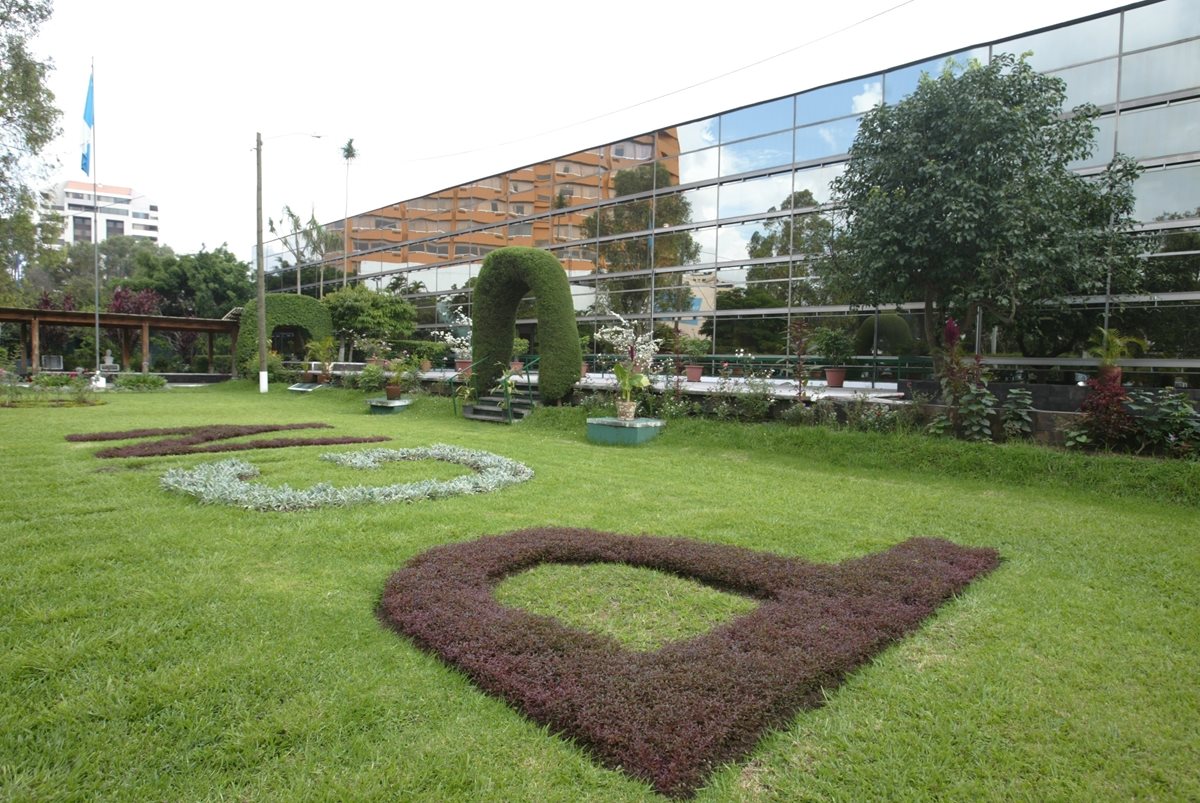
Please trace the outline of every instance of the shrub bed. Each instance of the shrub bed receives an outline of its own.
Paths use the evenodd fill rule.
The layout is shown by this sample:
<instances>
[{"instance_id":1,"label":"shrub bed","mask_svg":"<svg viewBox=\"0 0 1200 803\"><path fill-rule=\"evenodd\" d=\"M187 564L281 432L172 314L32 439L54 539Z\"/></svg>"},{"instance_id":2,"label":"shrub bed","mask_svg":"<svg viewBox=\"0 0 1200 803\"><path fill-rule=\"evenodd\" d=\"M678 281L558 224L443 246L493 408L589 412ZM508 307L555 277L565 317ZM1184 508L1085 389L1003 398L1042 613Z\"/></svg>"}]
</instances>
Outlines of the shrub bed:
<instances>
[{"instance_id":1,"label":"shrub bed","mask_svg":"<svg viewBox=\"0 0 1200 803\"><path fill-rule=\"evenodd\" d=\"M890 643L911 631L943 602L999 564L993 549L962 547L939 539L913 538L886 551L836 565L822 565L741 548L650 536L633 537L578 529L543 528L434 548L417 556L388 580L378 609L381 621L466 673L479 687L508 701L532 719L578 741L604 763L650 783L659 792L680 798L692 794L719 763L746 755L769 726L785 722L799 709L820 705L823 693ZM629 651L610 637L571 628L554 619L499 605L492 588L506 576L549 562L575 563L614 562L665 571L760 600L758 608L691 640L673 642L654 652Z\"/></svg>"},{"instance_id":2,"label":"shrub bed","mask_svg":"<svg viewBox=\"0 0 1200 803\"><path fill-rule=\"evenodd\" d=\"M103 458L147 457L240 451L260 449L319 445L323 446L386 441L386 436L303 438L280 438L230 443L212 443L244 436L289 430L333 428L325 423L300 423L265 425L215 425L75 434L66 435L66 440L73 442L87 442L136 439L159 437L159 440L103 449L94 456ZM183 435L179 438L162 437L171 435Z\"/></svg>"}]
</instances>

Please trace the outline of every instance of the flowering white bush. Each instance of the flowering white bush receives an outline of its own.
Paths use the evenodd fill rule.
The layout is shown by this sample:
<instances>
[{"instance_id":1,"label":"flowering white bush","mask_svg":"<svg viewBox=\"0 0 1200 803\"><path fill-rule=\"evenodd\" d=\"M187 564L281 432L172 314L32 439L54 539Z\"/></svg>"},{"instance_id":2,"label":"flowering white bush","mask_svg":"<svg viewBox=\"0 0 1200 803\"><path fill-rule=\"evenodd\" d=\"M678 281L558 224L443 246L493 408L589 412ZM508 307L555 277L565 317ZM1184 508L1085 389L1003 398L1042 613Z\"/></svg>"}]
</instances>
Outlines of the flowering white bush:
<instances>
[{"instance_id":1,"label":"flowering white bush","mask_svg":"<svg viewBox=\"0 0 1200 803\"><path fill-rule=\"evenodd\" d=\"M657 354L662 341L654 338L652 332L637 333L634 326L617 313L609 310L608 313L617 319L618 323L599 329L596 333L596 338L612 345L622 360L627 360L634 371L641 372L648 370Z\"/></svg>"},{"instance_id":2,"label":"flowering white bush","mask_svg":"<svg viewBox=\"0 0 1200 803\"><path fill-rule=\"evenodd\" d=\"M287 485L275 487L248 481L260 473L251 463L235 459L199 465L191 469L172 469L162 476L161 483L165 489L190 494L209 504L228 504L248 509L283 511L371 503L406 502L493 491L532 479L533 471L522 463L491 453L444 444L435 444L429 447L404 449L375 449L353 452L321 454L320 459L355 469L374 469L387 462L431 459L467 466L476 473L445 480L429 480L383 486L355 486L338 488L326 483L319 483L307 489L294 489Z\"/></svg>"},{"instance_id":3,"label":"flowering white bush","mask_svg":"<svg viewBox=\"0 0 1200 803\"><path fill-rule=\"evenodd\" d=\"M432 334L447 344L456 359L470 359L472 354L472 320L459 309L455 308L451 330L437 330ZM461 336L454 335L454 329L467 329L466 335Z\"/></svg>"}]
</instances>

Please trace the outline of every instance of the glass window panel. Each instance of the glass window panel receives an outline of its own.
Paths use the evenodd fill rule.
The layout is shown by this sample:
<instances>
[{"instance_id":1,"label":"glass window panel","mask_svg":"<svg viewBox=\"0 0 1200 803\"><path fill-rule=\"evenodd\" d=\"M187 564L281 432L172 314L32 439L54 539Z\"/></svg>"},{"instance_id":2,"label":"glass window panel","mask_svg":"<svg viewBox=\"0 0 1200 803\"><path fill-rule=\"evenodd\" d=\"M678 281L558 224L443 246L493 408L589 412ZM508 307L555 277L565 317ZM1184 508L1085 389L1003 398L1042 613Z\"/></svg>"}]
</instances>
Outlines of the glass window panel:
<instances>
[{"instance_id":1,"label":"glass window panel","mask_svg":"<svg viewBox=\"0 0 1200 803\"><path fill-rule=\"evenodd\" d=\"M673 267L698 263L701 257L702 244L696 237L694 232L683 231L655 235L653 239L654 267Z\"/></svg>"},{"instance_id":2,"label":"glass window panel","mask_svg":"<svg viewBox=\"0 0 1200 803\"><path fill-rule=\"evenodd\" d=\"M699 287L694 288L691 279L695 274L678 272L656 274L654 284L654 301L655 311L660 313L673 312L688 312L701 309L703 302L702 295L705 288Z\"/></svg>"},{"instance_id":3,"label":"glass window panel","mask_svg":"<svg viewBox=\"0 0 1200 803\"><path fill-rule=\"evenodd\" d=\"M916 89L922 74L938 76L949 62L953 62L956 74L966 68L973 59L985 64L989 58L987 48L977 48L906 67L886 73L883 82L884 89L883 100L889 104L895 104Z\"/></svg>"},{"instance_id":4,"label":"glass window panel","mask_svg":"<svg viewBox=\"0 0 1200 803\"><path fill-rule=\"evenodd\" d=\"M692 257L688 263L693 265L714 263L716 259L716 252L717 232L715 226L691 231L689 234L694 243L694 247L690 249L687 256Z\"/></svg>"},{"instance_id":5,"label":"glass window panel","mask_svg":"<svg viewBox=\"0 0 1200 803\"><path fill-rule=\"evenodd\" d=\"M847 153L857 133L861 118L853 117L824 123L797 129L795 133L795 158L798 163Z\"/></svg>"},{"instance_id":6,"label":"glass window panel","mask_svg":"<svg viewBox=\"0 0 1200 803\"><path fill-rule=\"evenodd\" d=\"M675 128L675 136L678 141L681 152L696 150L717 144L719 128L719 117L714 117L686 124Z\"/></svg>"},{"instance_id":7,"label":"glass window panel","mask_svg":"<svg viewBox=\"0 0 1200 803\"><path fill-rule=\"evenodd\" d=\"M746 181L720 185L719 206L719 217L724 218L760 214L774 208L778 208L791 195L792 176L790 172L784 174Z\"/></svg>"},{"instance_id":8,"label":"glass window panel","mask_svg":"<svg viewBox=\"0 0 1200 803\"><path fill-rule=\"evenodd\" d=\"M1189 165L1184 167L1155 170L1143 173L1135 183L1134 188L1136 199L1134 217L1141 221L1155 221L1170 215L1193 216L1200 207L1200 165Z\"/></svg>"},{"instance_id":9,"label":"glass window panel","mask_svg":"<svg viewBox=\"0 0 1200 803\"><path fill-rule=\"evenodd\" d=\"M752 254L757 253L762 241L778 228L778 224L770 226L761 220L723 226L719 228L717 241L718 251L717 262L730 262L752 258Z\"/></svg>"},{"instance_id":10,"label":"glass window panel","mask_svg":"<svg viewBox=\"0 0 1200 803\"><path fill-rule=\"evenodd\" d=\"M652 228L651 215L653 203L651 198L600 207L600 213L601 226L599 234L603 236L648 230ZM662 225L675 225L670 222Z\"/></svg>"},{"instance_id":11,"label":"glass window panel","mask_svg":"<svg viewBox=\"0 0 1200 803\"><path fill-rule=\"evenodd\" d=\"M1136 158L1146 158L1172 155L1200 150L1200 101L1191 101L1158 108L1122 114L1119 119L1119 151Z\"/></svg>"},{"instance_id":12,"label":"glass window panel","mask_svg":"<svg viewBox=\"0 0 1200 803\"><path fill-rule=\"evenodd\" d=\"M667 177L661 164L645 164L618 170L607 176L608 187L605 196L613 198L638 194L653 190L660 174L665 181Z\"/></svg>"},{"instance_id":13,"label":"glass window panel","mask_svg":"<svg viewBox=\"0 0 1200 803\"><path fill-rule=\"evenodd\" d=\"M777 166L790 164L792 160L792 135L789 131L720 147L720 175L727 176Z\"/></svg>"},{"instance_id":14,"label":"glass window panel","mask_svg":"<svg viewBox=\"0 0 1200 803\"><path fill-rule=\"evenodd\" d=\"M794 192L808 191L817 205L828 203L832 200L832 193L829 186L831 181L842 173L845 168L844 163L805 170L797 171L794 178Z\"/></svg>"},{"instance_id":15,"label":"glass window panel","mask_svg":"<svg viewBox=\"0 0 1200 803\"><path fill-rule=\"evenodd\" d=\"M719 148L709 148L707 149L681 155L678 160L679 183L686 184L716 178L718 174Z\"/></svg>"},{"instance_id":16,"label":"glass window panel","mask_svg":"<svg viewBox=\"0 0 1200 803\"><path fill-rule=\"evenodd\" d=\"M867 78L827 87L800 94L796 99L796 126L866 112L882 99L882 77L876 76Z\"/></svg>"},{"instance_id":17,"label":"glass window panel","mask_svg":"<svg viewBox=\"0 0 1200 803\"><path fill-rule=\"evenodd\" d=\"M655 184L656 188L661 188L675 186L681 183L680 176L680 156L671 156L660 160L655 165Z\"/></svg>"},{"instance_id":18,"label":"glass window panel","mask_svg":"<svg viewBox=\"0 0 1200 803\"><path fill-rule=\"evenodd\" d=\"M1200 12L1194 0L1168 0L1163 2L1126 11L1124 26L1124 48L1126 52L1195 36L1200 36Z\"/></svg>"},{"instance_id":19,"label":"glass window panel","mask_svg":"<svg viewBox=\"0 0 1200 803\"><path fill-rule=\"evenodd\" d=\"M599 247L600 263L601 270L610 273L643 270L649 268L650 264L649 260L650 246L649 237L637 237L614 241L602 242Z\"/></svg>"},{"instance_id":20,"label":"glass window panel","mask_svg":"<svg viewBox=\"0 0 1200 803\"><path fill-rule=\"evenodd\" d=\"M709 186L674 194L658 196L655 200L655 213L656 229L665 226L679 225L691 222L700 222L717 219L717 187Z\"/></svg>"},{"instance_id":21,"label":"glass window panel","mask_svg":"<svg viewBox=\"0 0 1200 803\"><path fill-rule=\"evenodd\" d=\"M1033 51L1027 63L1041 71L1116 55L1118 51L1120 26L1120 14L1107 16L1009 41L994 46L994 51L1019 55L1027 51Z\"/></svg>"},{"instance_id":22,"label":"glass window panel","mask_svg":"<svg viewBox=\"0 0 1200 803\"><path fill-rule=\"evenodd\" d=\"M721 116L720 129L721 142L725 143L761 134L792 128L794 112L794 99L789 97L727 113Z\"/></svg>"},{"instance_id":23,"label":"glass window panel","mask_svg":"<svg viewBox=\"0 0 1200 803\"><path fill-rule=\"evenodd\" d=\"M531 222L524 222L522 223L515 223L508 226L507 236L510 238L528 238L532 237L533 225Z\"/></svg>"},{"instance_id":24,"label":"glass window panel","mask_svg":"<svg viewBox=\"0 0 1200 803\"><path fill-rule=\"evenodd\" d=\"M1125 100L1156 95L1194 87L1200 74L1200 40L1193 41L1122 57L1121 99Z\"/></svg>"},{"instance_id":25,"label":"glass window panel","mask_svg":"<svg viewBox=\"0 0 1200 803\"><path fill-rule=\"evenodd\" d=\"M1091 103L1101 106L1112 104L1116 101L1117 87L1117 59L1113 58L1103 61L1049 73L1067 82L1067 93L1063 108L1071 109L1084 103Z\"/></svg>"},{"instance_id":26,"label":"glass window panel","mask_svg":"<svg viewBox=\"0 0 1200 803\"><path fill-rule=\"evenodd\" d=\"M568 272L568 274L578 274L594 273L597 268L597 249L595 244L583 242L574 244L567 248L558 249L553 252L555 256Z\"/></svg>"}]
</instances>

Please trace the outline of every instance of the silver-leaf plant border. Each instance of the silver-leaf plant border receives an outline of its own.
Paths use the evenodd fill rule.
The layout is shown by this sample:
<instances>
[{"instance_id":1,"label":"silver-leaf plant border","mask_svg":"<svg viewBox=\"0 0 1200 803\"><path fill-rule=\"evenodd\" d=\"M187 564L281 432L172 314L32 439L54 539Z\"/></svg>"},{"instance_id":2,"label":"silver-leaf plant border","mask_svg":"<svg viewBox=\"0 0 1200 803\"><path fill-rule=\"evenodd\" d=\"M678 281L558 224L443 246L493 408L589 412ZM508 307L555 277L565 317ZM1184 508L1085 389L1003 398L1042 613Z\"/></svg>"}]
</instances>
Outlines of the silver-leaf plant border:
<instances>
[{"instance_id":1,"label":"silver-leaf plant border","mask_svg":"<svg viewBox=\"0 0 1200 803\"><path fill-rule=\"evenodd\" d=\"M206 504L225 504L254 510L285 511L377 503L410 502L468 494L485 493L530 480L535 474L527 465L493 453L445 444L434 444L428 447L400 449L377 449L321 454L320 459L356 469L374 469L387 462L433 460L467 466L474 472L448 480L429 480L381 486L359 485L339 488L327 483L319 483L308 488L295 489L285 484L277 487L249 481L261 472L253 464L235 459L202 464L189 469L172 469L163 475L160 482L165 489L193 495Z\"/></svg>"}]
</instances>

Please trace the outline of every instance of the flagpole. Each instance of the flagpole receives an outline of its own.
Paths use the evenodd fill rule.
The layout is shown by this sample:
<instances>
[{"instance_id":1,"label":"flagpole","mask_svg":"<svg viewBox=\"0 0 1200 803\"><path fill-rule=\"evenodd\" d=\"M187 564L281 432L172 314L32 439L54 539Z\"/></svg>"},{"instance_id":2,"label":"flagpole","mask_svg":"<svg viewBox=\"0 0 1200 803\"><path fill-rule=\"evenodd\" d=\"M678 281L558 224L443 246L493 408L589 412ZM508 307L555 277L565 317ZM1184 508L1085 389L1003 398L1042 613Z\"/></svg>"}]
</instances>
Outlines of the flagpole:
<instances>
[{"instance_id":1,"label":"flagpole","mask_svg":"<svg viewBox=\"0 0 1200 803\"><path fill-rule=\"evenodd\" d=\"M97 376L100 372L100 300L98 216L99 203L98 188L98 172L96 168L96 147L94 103L94 58L93 56L84 116L89 125L91 144L87 162L93 179L93 221L92 238L94 262L94 312L95 370Z\"/></svg>"}]
</instances>

